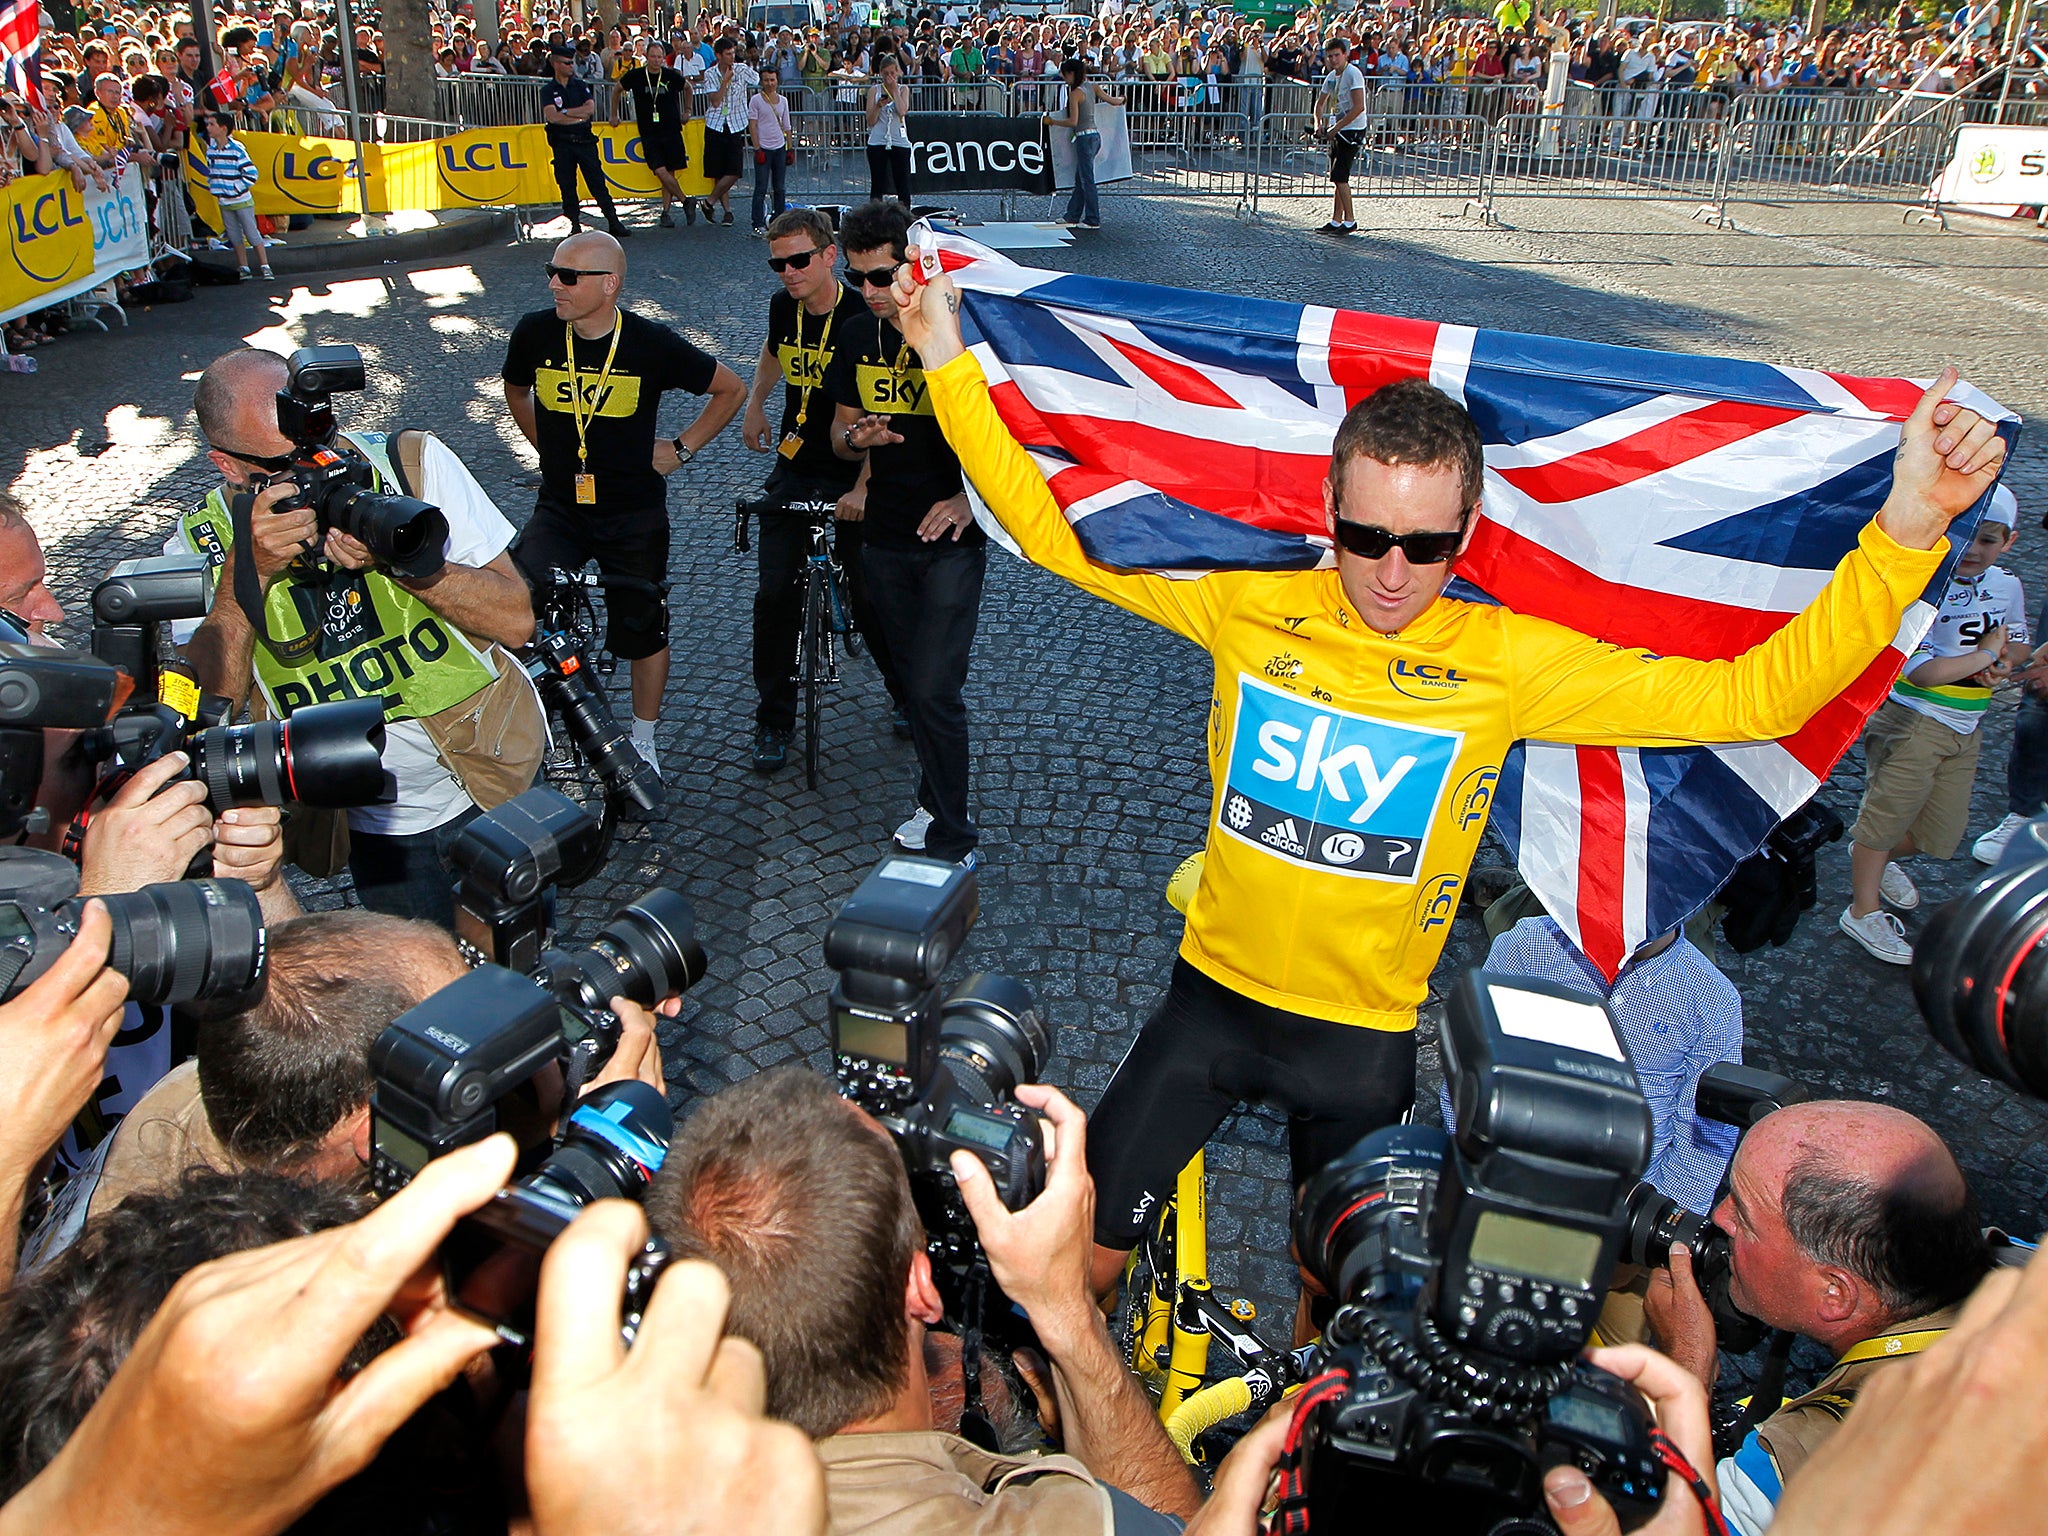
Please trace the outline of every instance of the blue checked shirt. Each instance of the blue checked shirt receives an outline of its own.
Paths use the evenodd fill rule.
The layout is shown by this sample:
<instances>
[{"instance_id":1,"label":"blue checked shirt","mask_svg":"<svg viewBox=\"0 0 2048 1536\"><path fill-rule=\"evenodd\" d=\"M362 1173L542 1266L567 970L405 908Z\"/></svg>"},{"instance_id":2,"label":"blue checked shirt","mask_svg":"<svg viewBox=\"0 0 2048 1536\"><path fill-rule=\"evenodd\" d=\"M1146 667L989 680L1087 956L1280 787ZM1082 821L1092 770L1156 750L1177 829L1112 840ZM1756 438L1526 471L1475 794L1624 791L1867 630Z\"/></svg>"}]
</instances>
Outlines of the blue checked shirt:
<instances>
[{"instance_id":1,"label":"blue checked shirt","mask_svg":"<svg viewBox=\"0 0 2048 1536\"><path fill-rule=\"evenodd\" d=\"M1660 1191L1694 1213L1708 1213L1738 1138L1735 1128L1695 1117L1694 1100L1699 1075L1716 1061L1741 1061L1742 1003L1736 988L1683 934L1661 953L1625 967L1610 992L1597 971L1548 916L1525 918L1493 942L1486 961L1487 970L1538 979L1605 996L1653 1115L1654 1135L1651 1161L1645 1175ZM1447 1095L1444 1118L1451 1123Z\"/></svg>"}]
</instances>

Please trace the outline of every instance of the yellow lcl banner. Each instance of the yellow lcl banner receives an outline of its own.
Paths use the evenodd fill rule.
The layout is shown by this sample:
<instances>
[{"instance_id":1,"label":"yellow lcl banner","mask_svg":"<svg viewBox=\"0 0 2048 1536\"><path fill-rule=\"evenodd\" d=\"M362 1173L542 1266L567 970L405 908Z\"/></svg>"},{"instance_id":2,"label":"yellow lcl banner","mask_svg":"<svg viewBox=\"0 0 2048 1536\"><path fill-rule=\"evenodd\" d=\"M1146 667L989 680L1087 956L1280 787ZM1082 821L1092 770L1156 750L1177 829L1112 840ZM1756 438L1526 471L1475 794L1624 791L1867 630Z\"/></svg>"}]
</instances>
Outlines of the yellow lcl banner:
<instances>
[{"instance_id":1,"label":"yellow lcl banner","mask_svg":"<svg viewBox=\"0 0 2048 1536\"><path fill-rule=\"evenodd\" d=\"M543 125L480 129L420 143L362 146L370 213L559 203L560 194ZM284 134L237 133L260 175L253 193L256 212L269 215L363 212L353 143L349 140ZM633 126L596 128L599 161L614 199L649 200L661 196L661 186L645 162L642 142ZM683 136L691 165L676 176L685 195L708 196L714 184L702 174L703 122L686 123ZM186 176L201 217L218 230L218 206L207 190L204 167L188 157ZM579 197L591 196L578 175Z\"/></svg>"},{"instance_id":2,"label":"yellow lcl banner","mask_svg":"<svg viewBox=\"0 0 2048 1536\"><path fill-rule=\"evenodd\" d=\"M19 178L0 190L0 208L5 218L5 256L0 261L0 313L8 312L42 294L51 292L92 273L94 266L94 239L84 194L76 190L68 171Z\"/></svg>"}]
</instances>

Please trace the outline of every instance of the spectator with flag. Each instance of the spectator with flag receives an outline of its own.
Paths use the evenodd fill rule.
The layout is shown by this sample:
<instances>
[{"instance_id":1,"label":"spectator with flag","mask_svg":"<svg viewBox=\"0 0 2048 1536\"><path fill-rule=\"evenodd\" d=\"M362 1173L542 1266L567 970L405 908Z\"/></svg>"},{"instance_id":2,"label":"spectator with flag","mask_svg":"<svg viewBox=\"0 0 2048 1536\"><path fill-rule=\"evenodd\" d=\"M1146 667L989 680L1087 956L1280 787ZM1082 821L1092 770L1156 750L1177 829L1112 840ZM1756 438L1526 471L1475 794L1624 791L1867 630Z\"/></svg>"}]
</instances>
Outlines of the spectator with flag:
<instances>
[{"instance_id":1,"label":"spectator with flag","mask_svg":"<svg viewBox=\"0 0 2048 1536\"><path fill-rule=\"evenodd\" d=\"M1038 442L1059 437L1045 420L1052 396L1019 402L1010 365L985 341L1004 404L964 342L954 279L907 268L895 287L903 334L922 360L935 413L969 480L1027 558L1211 651L1215 672L1207 738L1214 789L1205 866L1166 997L1112 1078L1090 1124L1090 1166L1098 1187L1095 1284L1105 1291L1180 1169L1238 1103L1255 1098L1287 1111L1296 1184L1369 1131L1398 1120L1414 1097L1414 1015L1450 927L1436 908L1456 902L1510 750L1519 740L1628 746L1776 740L1794 733L1877 665L1948 553L1946 528L1992 490L2007 451L1997 419L1948 398L1959 377L1946 369L1903 421L1884 505L1803 610L1732 659L1700 660L1621 647L1507 608L1443 594L1480 525L1484 440L1471 412L1399 357L1340 355L1331 331L1314 367L1368 377L1336 430L1320 484L1321 520L1335 568L1230 570L1229 546L1192 580L1096 563L1085 548L1118 486L1171 467L1144 412L1125 426L1117 467L1100 493L1071 496L1086 517L1070 522L1041 467L1005 425L1005 410ZM1060 358L1071 411L1114 370L1055 318L1034 329L1028 306L998 291L976 312L982 337L1030 336L1019 365ZM1242 409L1208 374L1142 349L1131 286L1087 281L1087 297L1126 309L1094 333L1160 388L1150 399ZM1273 338L1213 323L1201 339L1219 370L1265 359ZM1272 437L1232 472L1275 486L1311 460ZM1265 531L1182 505L1146 531L1209 519L1242 551ZM1312 366L1305 356L1241 383L1247 391Z\"/></svg>"}]
</instances>

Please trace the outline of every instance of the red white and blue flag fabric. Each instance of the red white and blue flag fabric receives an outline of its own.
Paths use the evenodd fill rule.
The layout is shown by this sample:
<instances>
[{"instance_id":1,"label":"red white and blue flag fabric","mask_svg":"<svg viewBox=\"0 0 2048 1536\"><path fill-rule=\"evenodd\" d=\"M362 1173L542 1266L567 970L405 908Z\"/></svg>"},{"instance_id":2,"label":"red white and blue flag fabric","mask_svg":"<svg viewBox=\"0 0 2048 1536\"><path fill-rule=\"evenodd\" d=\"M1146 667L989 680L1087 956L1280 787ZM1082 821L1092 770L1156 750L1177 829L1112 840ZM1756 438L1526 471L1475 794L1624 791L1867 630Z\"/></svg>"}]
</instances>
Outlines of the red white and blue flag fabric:
<instances>
[{"instance_id":1,"label":"red white and blue flag fabric","mask_svg":"<svg viewBox=\"0 0 2048 1536\"><path fill-rule=\"evenodd\" d=\"M1349 406L1391 379L1423 375L1467 406L1484 436L1487 472L1481 521L1452 591L1551 619L1619 645L1705 659L1733 657L1772 634L1816 594L1886 496L1901 426L1925 384L1527 335L1030 269L945 229L928 226L918 234L960 285L969 337L1006 425L1031 454L1093 560L1193 578L1213 569L1306 569L1332 560L1319 498L1335 430ZM1524 878L1575 943L1611 978L1637 945L1687 920L1828 776L1934 617L1954 556L1905 619L1893 647L1797 734L1776 742L1677 749L1614 749L1527 742L1504 763L1492 815ZM2017 432L2018 417L1966 382L1951 395ZM1974 529L1982 504L1956 525L1957 550Z\"/></svg>"},{"instance_id":2,"label":"red white and blue flag fabric","mask_svg":"<svg viewBox=\"0 0 2048 1536\"><path fill-rule=\"evenodd\" d=\"M0 87L19 92L33 109L44 105L40 82L40 17L38 0L0 0Z\"/></svg>"}]
</instances>

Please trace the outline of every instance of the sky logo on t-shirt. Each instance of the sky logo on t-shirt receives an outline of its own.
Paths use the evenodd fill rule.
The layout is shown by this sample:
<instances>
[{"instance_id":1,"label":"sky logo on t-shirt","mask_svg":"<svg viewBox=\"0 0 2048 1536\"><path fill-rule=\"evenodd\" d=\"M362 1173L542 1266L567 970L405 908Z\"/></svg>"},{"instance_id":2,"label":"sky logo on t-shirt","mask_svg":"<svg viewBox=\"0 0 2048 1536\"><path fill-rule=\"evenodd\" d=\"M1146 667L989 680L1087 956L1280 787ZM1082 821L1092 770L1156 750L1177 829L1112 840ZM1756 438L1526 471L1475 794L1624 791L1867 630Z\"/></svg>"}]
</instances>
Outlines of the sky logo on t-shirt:
<instances>
[{"instance_id":1,"label":"sky logo on t-shirt","mask_svg":"<svg viewBox=\"0 0 2048 1536\"><path fill-rule=\"evenodd\" d=\"M1400 725L1317 704L1240 673L1238 705L1218 823L1225 833L1283 859L1340 874L1413 883L1441 797L1462 742L1462 733Z\"/></svg>"},{"instance_id":2,"label":"sky logo on t-shirt","mask_svg":"<svg viewBox=\"0 0 2048 1536\"><path fill-rule=\"evenodd\" d=\"M609 418L631 418L640 407L641 385L637 376L615 372L604 378L600 389L600 372L579 371L573 386L570 374L564 369L543 367L536 370L536 396L544 408L567 414L572 413L573 389L580 388L584 413Z\"/></svg>"}]
</instances>

